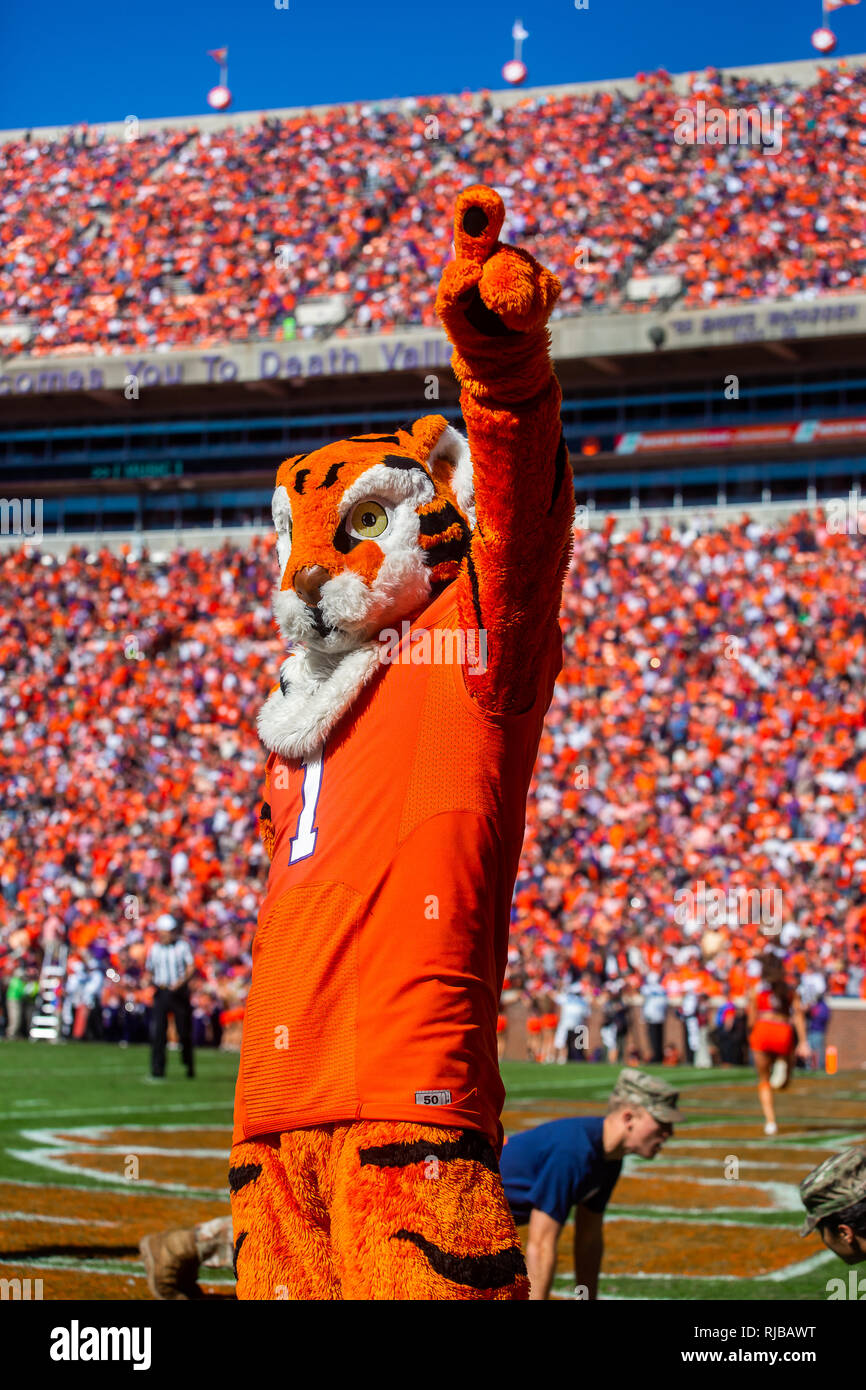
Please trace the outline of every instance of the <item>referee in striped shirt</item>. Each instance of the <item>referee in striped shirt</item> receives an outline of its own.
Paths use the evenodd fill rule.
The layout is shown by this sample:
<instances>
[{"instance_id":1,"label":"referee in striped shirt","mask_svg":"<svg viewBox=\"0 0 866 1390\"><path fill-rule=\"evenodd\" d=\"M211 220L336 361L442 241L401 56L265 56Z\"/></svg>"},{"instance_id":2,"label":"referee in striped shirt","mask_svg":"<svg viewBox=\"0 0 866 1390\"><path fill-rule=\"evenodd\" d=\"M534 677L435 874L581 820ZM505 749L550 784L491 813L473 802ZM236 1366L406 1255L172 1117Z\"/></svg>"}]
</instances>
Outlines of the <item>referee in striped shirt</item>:
<instances>
[{"instance_id":1,"label":"referee in striped shirt","mask_svg":"<svg viewBox=\"0 0 866 1390\"><path fill-rule=\"evenodd\" d=\"M155 923L160 939L150 948L145 965L148 982L152 982L155 987L151 1025L151 1074L155 1079L165 1076L167 1030L169 1012L174 1016L184 1064L189 1078L194 1076L192 1037L192 1010L189 983L195 972L194 960L189 945L178 935L178 925L174 917L164 913Z\"/></svg>"}]
</instances>

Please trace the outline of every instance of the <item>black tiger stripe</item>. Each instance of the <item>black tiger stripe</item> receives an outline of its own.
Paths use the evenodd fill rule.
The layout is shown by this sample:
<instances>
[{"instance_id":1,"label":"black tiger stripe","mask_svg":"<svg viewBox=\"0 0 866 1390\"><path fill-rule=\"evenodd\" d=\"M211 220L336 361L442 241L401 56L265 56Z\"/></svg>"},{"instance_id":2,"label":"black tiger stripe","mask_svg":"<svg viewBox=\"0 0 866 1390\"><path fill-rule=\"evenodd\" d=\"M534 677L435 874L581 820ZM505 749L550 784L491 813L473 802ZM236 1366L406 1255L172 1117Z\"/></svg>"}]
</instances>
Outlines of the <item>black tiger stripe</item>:
<instances>
[{"instance_id":1,"label":"black tiger stripe","mask_svg":"<svg viewBox=\"0 0 866 1390\"><path fill-rule=\"evenodd\" d=\"M305 452L295 456L290 456L290 471L294 470L300 462L309 457L309 453Z\"/></svg>"},{"instance_id":2,"label":"black tiger stripe","mask_svg":"<svg viewBox=\"0 0 866 1390\"><path fill-rule=\"evenodd\" d=\"M317 633L324 638L333 630L325 621L318 605L308 610L308 614Z\"/></svg>"},{"instance_id":3,"label":"black tiger stripe","mask_svg":"<svg viewBox=\"0 0 866 1390\"><path fill-rule=\"evenodd\" d=\"M465 533L467 528L464 520L457 508L446 499L441 504L436 511L420 513L420 535L429 537L445 531L457 523Z\"/></svg>"},{"instance_id":4,"label":"black tiger stripe","mask_svg":"<svg viewBox=\"0 0 866 1390\"><path fill-rule=\"evenodd\" d=\"M551 501L546 514L551 515L562 485L565 474L568 454L563 432L561 428L557 450L554 462L555 470Z\"/></svg>"},{"instance_id":5,"label":"black tiger stripe","mask_svg":"<svg viewBox=\"0 0 866 1390\"><path fill-rule=\"evenodd\" d=\"M473 604L476 617L477 626L479 630L483 629L483 622L480 605L479 586L477 572L474 565L471 549L467 553L466 559L467 565L467 571L470 582Z\"/></svg>"},{"instance_id":6,"label":"black tiger stripe","mask_svg":"<svg viewBox=\"0 0 866 1390\"><path fill-rule=\"evenodd\" d=\"M349 437L348 442L373 443L388 443L398 445L400 441L398 436L395 434L378 436L374 435Z\"/></svg>"},{"instance_id":7,"label":"black tiger stripe","mask_svg":"<svg viewBox=\"0 0 866 1390\"><path fill-rule=\"evenodd\" d=\"M426 478L430 478L429 472L422 463L415 459L401 455L387 454L381 458L380 462L389 467L406 471L417 470L422 472Z\"/></svg>"},{"instance_id":8,"label":"black tiger stripe","mask_svg":"<svg viewBox=\"0 0 866 1390\"><path fill-rule=\"evenodd\" d=\"M326 489L330 488L336 481L340 471L345 466L344 462L340 462L331 464L323 480L318 486L317 490Z\"/></svg>"},{"instance_id":9,"label":"black tiger stripe","mask_svg":"<svg viewBox=\"0 0 866 1390\"><path fill-rule=\"evenodd\" d=\"M271 809L269 803L263 802L260 809L260 819L271 820Z\"/></svg>"},{"instance_id":10,"label":"black tiger stripe","mask_svg":"<svg viewBox=\"0 0 866 1390\"><path fill-rule=\"evenodd\" d=\"M390 1240L406 1240L412 1243L423 1253L434 1272L452 1282L478 1289L499 1289L511 1283L518 1277L526 1274L526 1266L521 1250L515 1246L493 1254L475 1255L460 1255L444 1250L417 1232L402 1229L391 1235Z\"/></svg>"},{"instance_id":11,"label":"black tiger stripe","mask_svg":"<svg viewBox=\"0 0 866 1390\"><path fill-rule=\"evenodd\" d=\"M334 548L341 554L347 554L362 542L361 538L351 536L347 531L345 521L339 528L334 537Z\"/></svg>"},{"instance_id":12,"label":"black tiger stripe","mask_svg":"<svg viewBox=\"0 0 866 1390\"><path fill-rule=\"evenodd\" d=\"M302 469L295 475L294 484L294 489L298 495L303 495L305 484L310 471L309 469Z\"/></svg>"},{"instance_id":13,"label":"black tiger stripe","mask_svg":"<svg viewBox=\"0 0 866 1390\"><path fill-rule=\"evenodd\" d=\"M447 561L460 561L467 555L469 540L468 536L465 532L462 536L440 543L422 551L424 562L430 568Z\"/></svg>"},{"instance_id":14,"label":"black tiger stripe","mask_svg":"<svg viewBox=\"0 0 866 1390\"><path fill-rule=\"evenodd\" d=\"M493 1149L486 1137L480 1132L465 1130L457 1141L430 1142L425 1140L396 1142L377 1147L359 1150L360 1166L397 1167L407 1167L434 1157L444 1162L459 1159L477 1162L493 1173L499 1173L499 1166Z\"/></svg>"},{"instance_id":15,"label":"black tiger stripe","mask_svg":"<svg viewBox=\"0 0 866 1390\"><path fill-rule=\"evenodd\" d=\"M231 1167L229 1171L229 1188L232 1193L238 1192L244 1187L257 1179L262 1170L262 1164L246 1164L235 1167Z\"/></svg>"},{"instance_id":16,"label":"black tiger stripe","mask_svg":"<svg viewBox=\"0 0 866 1390\"><path fill-rule=\"evenodd\" d=\"M241 1248L249 1233L243 1230L238 1236L234 1246L233 1257L233 1272L236 1281L238 1277L238 1259Z\"/></svg>"}]
</instances>

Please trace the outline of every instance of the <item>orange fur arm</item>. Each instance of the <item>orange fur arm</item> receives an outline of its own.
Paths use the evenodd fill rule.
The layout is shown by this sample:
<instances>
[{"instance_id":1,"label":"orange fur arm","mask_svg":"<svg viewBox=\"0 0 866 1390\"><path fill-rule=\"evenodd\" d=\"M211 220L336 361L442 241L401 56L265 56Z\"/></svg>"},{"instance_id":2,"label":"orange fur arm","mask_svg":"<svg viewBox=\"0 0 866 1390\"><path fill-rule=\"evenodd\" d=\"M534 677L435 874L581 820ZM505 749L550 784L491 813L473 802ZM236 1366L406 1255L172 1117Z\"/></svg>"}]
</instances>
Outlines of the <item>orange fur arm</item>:
<instances>
[{"instance_id":1,"label":"orange fur arm","mask_svg":"<svg viewBox=\"0 0 866 1390\"><path fill-rule=\"evenodd\" d=\"M477 522L459 580L461 624L487 633L487 670L467 677L467 688L485 711L518 714L533 705L544 658L557 624L564 578L571 547L574 506L572 477L560 422L561 393L550 360L547 320L560 291L559 282L526 252L497 242L504 215L503 202L493 190L478 186L459 195L455 213L455 260L444 270L436 308L455 350L453 366L462 388L461 403L472 455Z\"/></svg>"}]
</instances>

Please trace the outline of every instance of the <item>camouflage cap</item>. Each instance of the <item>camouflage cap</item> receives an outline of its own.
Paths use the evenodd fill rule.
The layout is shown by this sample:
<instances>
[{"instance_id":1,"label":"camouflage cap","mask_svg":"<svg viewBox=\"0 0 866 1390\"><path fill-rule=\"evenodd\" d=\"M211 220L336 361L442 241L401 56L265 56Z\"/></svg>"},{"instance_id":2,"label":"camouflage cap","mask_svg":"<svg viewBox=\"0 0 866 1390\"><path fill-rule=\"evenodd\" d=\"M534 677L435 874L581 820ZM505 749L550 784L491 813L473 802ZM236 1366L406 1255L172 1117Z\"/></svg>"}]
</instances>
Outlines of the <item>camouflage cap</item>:
<instances>
[{"instance_id":1,"label":"camouflage cap","mask_svg":"<svg viewBox=\"0 0 866 1390\"><path fill-rule=\"evenodd\" d=\"M611 1096L612 1101L629 1103L646 1109L656 1120L666 1123L675 1123L681 1119L681 1112L677 1109L678 1092L660 1078L652 1076L633 1068L624 1068L619 1076Z\"/></svg>"},{"instance_id":2,"label":"camouflage cap","mask_svg":"<svg viewBox=\"0 0 866 1390\"><path fill-rule=\"evenodd\" d=\"M800 1185L801 1200L808 1214L801 1231L802 1236L809 1235L823 1218L834 1215L859 1202L866 1200L866 1147L855 1147L834 1155L824 1161L804 1178Z\"/></svg>"}]
</instances>

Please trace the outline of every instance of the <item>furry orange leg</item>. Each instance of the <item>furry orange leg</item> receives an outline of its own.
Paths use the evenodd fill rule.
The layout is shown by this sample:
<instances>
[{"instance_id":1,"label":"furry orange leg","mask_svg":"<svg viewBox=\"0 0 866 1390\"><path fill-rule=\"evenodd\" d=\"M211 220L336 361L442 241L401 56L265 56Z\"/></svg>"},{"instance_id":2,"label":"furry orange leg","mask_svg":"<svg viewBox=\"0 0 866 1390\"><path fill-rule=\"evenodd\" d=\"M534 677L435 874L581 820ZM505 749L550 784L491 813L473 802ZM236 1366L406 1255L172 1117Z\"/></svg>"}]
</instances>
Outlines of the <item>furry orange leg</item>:
<instances>
[{"instance_id":1,"label":"furry orange leg","mask_svg":"<svg viewBox=\"0 0 866 1390\"><path fill-rule=\"evenodd\" d=\"M487 1140L477 1132L393 1122L360 1122L293 1131L267 1141L237 1144L232 1153L232 1192L239 1299L515 1300L528 1298L528 1282L515 1226L504 1195L495 1155Z\"/></svg>"},{"instance_id":2,"label":"furry orange leg","mask_svg":"<svg viewBox=\"0 0 866 1390\"><path fill-rule=\"evenodd\" d=\"M234 1235L234 1262L238 1300L333 1300L342 1298L332 1256L329 1213L319 1186L320 1177L326 1169L334 1125L316 1129L298 1130L281 1138L293 1140L291 1144L281 1144L280 1135L236 1144L232 1149L229 1177Z\"/></svg>"}]
</instances>

